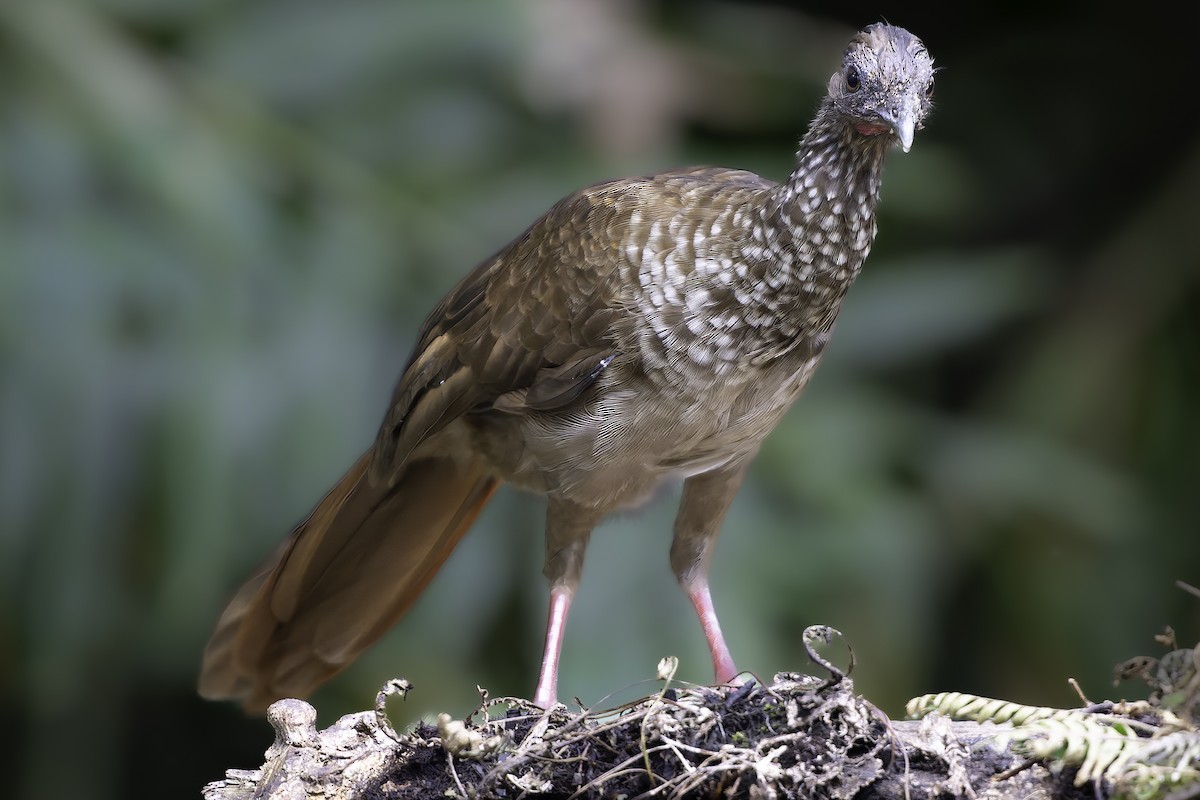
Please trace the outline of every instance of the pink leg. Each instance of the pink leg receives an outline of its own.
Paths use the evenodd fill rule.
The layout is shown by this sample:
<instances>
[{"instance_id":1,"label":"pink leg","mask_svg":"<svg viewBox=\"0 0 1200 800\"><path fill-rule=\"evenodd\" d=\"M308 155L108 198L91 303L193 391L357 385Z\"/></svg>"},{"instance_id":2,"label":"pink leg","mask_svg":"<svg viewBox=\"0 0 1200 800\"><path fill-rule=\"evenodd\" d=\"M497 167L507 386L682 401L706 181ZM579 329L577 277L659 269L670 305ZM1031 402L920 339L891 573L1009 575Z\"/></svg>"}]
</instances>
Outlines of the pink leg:
<instances>
[{"instance_id":1,"label":"pink leg","mask_svg":"<svg viewBox=\"0 0 1200 800\"><path fill-rule=\"evenodd\" d=\"M724 639L710 593L707 581L700 581L686 591L693 605L699 619L713 659L715 677L716 683L729 683L733 681L738 672Z\"/></svg>"},{"instance_id":2,"label":"pink leg","mask_svg":"<svg viewBox=\"0 0 1200 800\"><path fill-rule=\"evenodd\" d=\"M551 590L545 645L540 674L534 697L535 704L543 708L549 709L557 703L557 675L566 621L573 593L565 587L555 586Z\"/></svg>"}]
</instances>

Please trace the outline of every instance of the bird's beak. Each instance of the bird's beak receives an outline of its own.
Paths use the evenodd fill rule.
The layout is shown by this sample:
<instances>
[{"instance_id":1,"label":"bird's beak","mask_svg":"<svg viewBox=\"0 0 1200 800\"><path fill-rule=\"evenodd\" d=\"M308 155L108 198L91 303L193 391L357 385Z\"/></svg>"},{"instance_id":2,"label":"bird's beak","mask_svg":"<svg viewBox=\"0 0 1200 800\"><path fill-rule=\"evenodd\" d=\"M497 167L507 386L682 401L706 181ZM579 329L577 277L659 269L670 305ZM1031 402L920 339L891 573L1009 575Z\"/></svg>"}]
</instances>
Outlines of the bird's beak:
<instances>
[{"instance_id":1,"label":"bird's beak","mask_svg":"<svg viewBox=\"0 0 1200 800\"><path fill-rule=\"evenodd\" d=\"M906 152L912 147L912 138L917 129L917 110L912 104L900 101L894 108L893 112L889 114L882 114L883 121L892 129L892 134L900 144L900 149Z\"/></svg>"},{"instance_id":2,"label":"bird's beak","mask_svg":"<svg viewBox=\"0 0 1200 800\"><path fill-rule=\"evenodd\" d=\"M896 114L890 117L885 117L885 121L889 124L904 153L909 152L913 141L915 129L915 114L912 108L906 107L901 107Z\"/></svg>"},{"instance_id":3,"label":"bird's beak","mask_svg":"<svg viewBox=\"0 0 1200 800\"><path fill-rule=\"evenodd\" d=\"M905 153L909 152L913 141L915 124L912 114L904 113L893 127L894 132L900 143L902 149Z\"/></svg>"}]
</instances>

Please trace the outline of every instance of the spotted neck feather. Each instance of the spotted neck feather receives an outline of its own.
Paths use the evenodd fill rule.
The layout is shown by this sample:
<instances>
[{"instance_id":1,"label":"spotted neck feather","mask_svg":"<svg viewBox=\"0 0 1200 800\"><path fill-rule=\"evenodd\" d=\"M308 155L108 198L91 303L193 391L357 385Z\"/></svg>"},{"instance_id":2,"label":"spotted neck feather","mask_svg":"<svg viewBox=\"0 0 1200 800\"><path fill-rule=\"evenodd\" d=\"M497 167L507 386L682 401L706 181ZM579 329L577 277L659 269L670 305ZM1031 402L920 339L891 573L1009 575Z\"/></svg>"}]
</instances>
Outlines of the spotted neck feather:
<instances>
[{"instance_id":1,"label":"spotted neck feather","mask_svg":"<svg viewBox=\"0 0 1200 800\"><path fill-rule=\"evenodd\" d=\"M750 239L762 250L762 257L750 273L759 283L752 296L762 306L763 316L777 335L771 337L779 349L806 342L802 340L827 336L846 292L857 275L873 243L877 229L875 216L884 157L890 142L889 136L864 136L840 119L826 102L799 146L796 166L788 179L767 191Z\"/></svg>"},{"instance_id":2,"label":"spotted neck feather","mask_svg":"<svg viewBox=\"0 0 1200 800\"><path fill-rule=\"evenodd\" d=\"M795 169L784 183L770 185L757 176L737 170L705 169L666 173L644 183L621 228L625 233L621 245L631 271L629 286L637 287L630 302L641 311L622 324L637 328L622 336L623 345L640 353L645 371L667 384L707 388L713 380L735 383L757 380L753 368L785 360L785 373L810 368L824 347L841 300L862 265L876 234L875 210L887 137L860 135L836 113L827 99L800 145Z\"/></svg>"}]
</instances>

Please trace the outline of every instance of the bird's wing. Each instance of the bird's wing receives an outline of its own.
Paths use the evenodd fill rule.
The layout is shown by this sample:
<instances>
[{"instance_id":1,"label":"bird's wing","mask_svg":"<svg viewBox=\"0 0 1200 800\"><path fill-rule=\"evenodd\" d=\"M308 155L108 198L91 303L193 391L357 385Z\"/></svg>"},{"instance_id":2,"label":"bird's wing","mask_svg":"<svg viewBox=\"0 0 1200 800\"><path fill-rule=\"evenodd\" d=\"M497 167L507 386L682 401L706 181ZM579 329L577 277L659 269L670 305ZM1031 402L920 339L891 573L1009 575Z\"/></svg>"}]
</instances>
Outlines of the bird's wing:
<instances>
[{"instance_id":1,"label":"bird's wing","mask_svg":"<svg viewBox=\"0 0 1200 800\"><path fill-rule=\"evenodd\" d=\"M492 408L509 413L550 410L569 404L595 382L617 353L612 324L622 309L621 272L613 251L623 236L615 206L624 182L609 182L584 189L563 199L519 237L477 267L448 294L426 320L409 363L397 385L377 439L371 477L384 481L396 474L415 447L467 411Z\"/></svg>"}]
</instances>

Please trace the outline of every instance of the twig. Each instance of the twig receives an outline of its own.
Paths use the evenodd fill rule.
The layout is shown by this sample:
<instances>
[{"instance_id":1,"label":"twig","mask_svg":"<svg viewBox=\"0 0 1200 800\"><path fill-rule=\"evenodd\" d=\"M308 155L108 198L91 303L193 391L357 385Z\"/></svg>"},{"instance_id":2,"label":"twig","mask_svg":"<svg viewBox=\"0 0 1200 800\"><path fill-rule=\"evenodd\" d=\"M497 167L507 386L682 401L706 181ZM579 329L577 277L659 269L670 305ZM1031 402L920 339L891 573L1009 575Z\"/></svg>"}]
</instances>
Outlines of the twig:
<instances>
[{"instance_id":1,"label":"twig","mask_svg":"<svg viewBox=\"0 0 1200 800\"><path fill-rule=\"evenodd\" d=\"M453 756L447 749L446 754L450 774L454 781L459 791L459 795L464 800L468 800L469 797L458 775L454 762Z\"/></svg>"}]
</instances>

